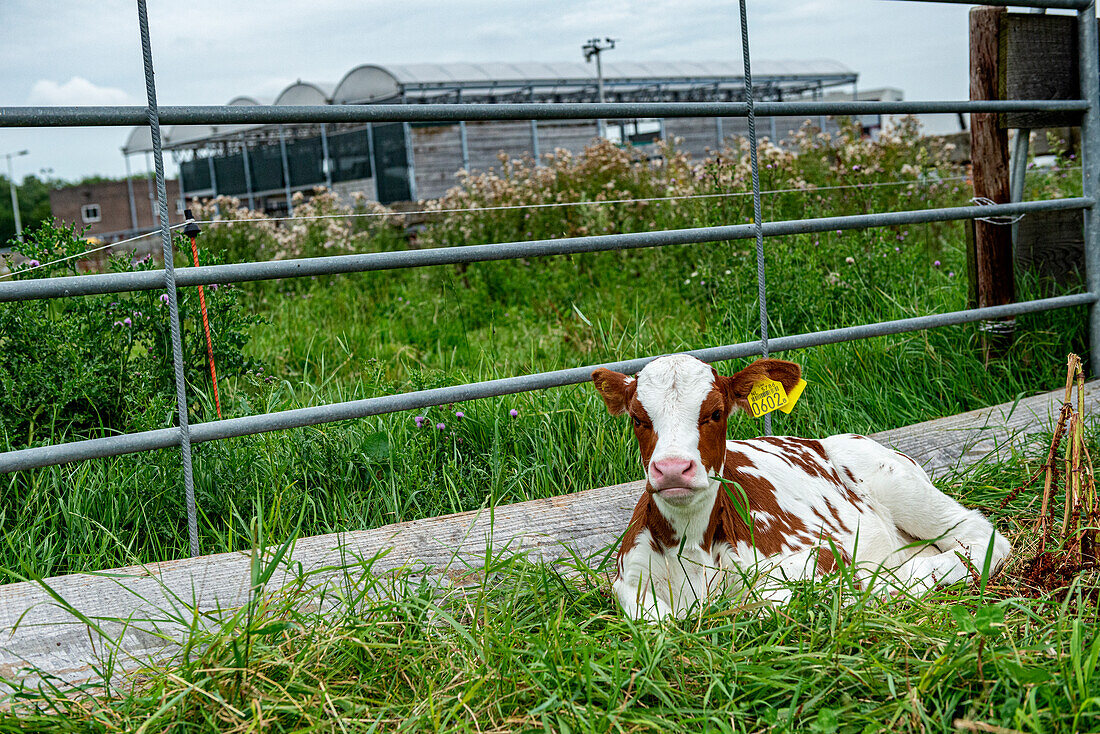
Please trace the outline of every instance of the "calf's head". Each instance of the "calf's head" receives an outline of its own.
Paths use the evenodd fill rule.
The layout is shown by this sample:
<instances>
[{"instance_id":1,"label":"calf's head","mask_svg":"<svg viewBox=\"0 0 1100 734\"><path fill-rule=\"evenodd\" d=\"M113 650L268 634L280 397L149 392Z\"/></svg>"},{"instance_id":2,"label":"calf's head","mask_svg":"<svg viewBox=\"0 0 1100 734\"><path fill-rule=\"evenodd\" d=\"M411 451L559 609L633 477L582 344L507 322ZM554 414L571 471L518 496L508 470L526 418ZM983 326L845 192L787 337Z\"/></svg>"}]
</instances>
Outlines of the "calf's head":
<instances>
[{"instance_id":1,"label":"calf's head","mask_svg":"<svg viewBox=\"0 0 1100 734\"><path fill-rule=\"evenodd\" d=\"M789 393L800 379L800 367L792 362L761 358L730 377L721 376L709 365L689 355L671 355L652 361L635 378L600 367L591 377L612 415L629 414L632 420L647 478L647 491L674 505L687 505L709 485L709 477L721 473L725 457L728 416L735 407L750 412L747 398L755 383L768 379L780 382Z\"/></svg>"}]
</instances>

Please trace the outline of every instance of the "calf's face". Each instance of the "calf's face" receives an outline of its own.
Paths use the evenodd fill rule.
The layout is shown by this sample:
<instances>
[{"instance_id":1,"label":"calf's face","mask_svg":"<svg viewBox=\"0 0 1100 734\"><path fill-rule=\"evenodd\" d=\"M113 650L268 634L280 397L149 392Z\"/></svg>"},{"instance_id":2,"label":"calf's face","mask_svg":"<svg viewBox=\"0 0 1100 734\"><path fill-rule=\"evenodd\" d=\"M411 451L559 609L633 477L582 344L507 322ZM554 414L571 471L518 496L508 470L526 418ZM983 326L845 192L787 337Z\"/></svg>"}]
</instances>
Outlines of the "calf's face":
<instances>
[{"instance_id":1,"label":"calf's face","mask_svg":"<svg viewBox=\"0 0 1100 734\"><path fill-rule=\"evenodd\" d=\"M758 360L730 377L722 377L709 365L689 355L672 355L652 361L634 378L601 367L593 373L593 381L612 415L627 414L631 417L647 479L647 491L674 505L689 505L702 490L709 488L709 477L721 474L725 456L728 415L736 407L749 412L747 396L757 382L766 379L777 380L788 392L794 388L800 377L800 368L794 363L771 359Z\"/></svg>"}]
</instances>

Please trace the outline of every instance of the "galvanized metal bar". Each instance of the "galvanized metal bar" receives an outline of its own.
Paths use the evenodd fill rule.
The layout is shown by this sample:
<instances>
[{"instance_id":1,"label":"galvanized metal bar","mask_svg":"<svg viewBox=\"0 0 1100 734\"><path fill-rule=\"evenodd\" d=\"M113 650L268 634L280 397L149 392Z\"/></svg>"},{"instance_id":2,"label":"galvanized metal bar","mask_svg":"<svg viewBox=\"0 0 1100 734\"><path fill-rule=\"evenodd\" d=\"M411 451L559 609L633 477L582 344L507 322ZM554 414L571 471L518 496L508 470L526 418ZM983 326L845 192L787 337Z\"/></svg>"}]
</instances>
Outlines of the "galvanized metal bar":
<instances>
[{"instance_id":1,"label":"galvanized metal bar","mask_svg":"<svg viewBox=\"0 0 1100 734\"><path fill-rule=\"evenodd\" d=\"M1017 129L1010 158L1010 202L1023 202L1026 183L1026 176L1029 148L1030 129ZM1015 223L1011 224L1013 249L1017 246L1019 224Z\"/></svg>"},{"instance_id":2,"label":"galvanized metal bar","mask_svg":"<svg viewBox=\"0 0 1100 734\"><path fill-rule=\"evenodd\" d=\"M590 380L593 369L604 367L626 373L635 373L659 355L630 360L580 367L332 404L196 424L191 429L192 442L197 443L417 409L433 406L583 383ZM924 316L775 338L770 343L772 350L778 352L923 330L978 321L1094 304L1097 295L1085 293L1074 295ZM167 448L176 444L175 433L171 428L149 431L0 453L0 474L82 460ZM709 363L755 356L759 350L759 341L753 341L686 352Z\"/></svg>"},{"instance_id":3,"label":"galvanized metal bar","mask_svg":"<svg viewBox=\"0 0 1100 734\"><path fill-rule=\"evenodd\" d=\"M1100 44L1098 38L1096 3L1091 1L1078 15L1081 89L1083 97L1089 101L1090 107L1082 120L1082 156L1083 192L1087 195L1096 195L1100 190ZM1086 211L1084 228L1086 283L1088 292L1094 295L1100 294L1100 208L1095 206ZM1100 375L1100 309L1094 302L1089 314L1090 357L1092 375Z\"/></svg>"},{"instance_id":4,"label":"galvanized metal bar","mask_svg":"<svg viewBox=\"0 0 1100 734\"><path fill-rule=\"evenodd\" d=\"M618 103L417 104L278 106L166 106L160 110L163 124L205 124L210 125L363 122L438 122L504 120L622 119L627 118L745 117L748 109L743 102L709 102L641 103ZM797 116L979 112L1023 112L1056 111L1084 112L1088 106L1084 100L893 101L809 100L781 102L760 102L755 109L759 116ZM144 108L130 106L24 107L0 107L0 127L132 126L144 123Z\"/></svg>"},{"instance_id":5,"label":"galvanized metal bar","mask_svg":"<svg viewBox=\"0 0 1100 734\"><path fill-rule=\"evenodd\" d=\"M541 165L541 157L539 141L538 120L531 120L530 122L532 149L532 154L536 165Z\"/></svg>"},{"instance_id":6,"label":"galvanized metal bar","mask_svg":"<svg viewBox=\"0 0 1100 734\"><path fill-rule=\"evenodd\" d=\"M176 274L177 285L184 286L236 283L294 277L302 277L525 258L749 239L756 237L753 224L733 225L451 247L371 253L263 262L229 264L185 268ZM1023 214L1031 212L1082 209L1093 206L1092 198L1068 198L986 206L971 206L766 222L761 226L765 237L823 232L841 229L856 229ZM162 282L162 271L149 271L93 274L53 278L0 281L0 302L158 289Z\"/></svg>"},{"instance_id":7,"label":"galvanized metal bar","mask_svg":"<svg viewBox=\"0 0 1100 734\"><path fill-rule=\"evenodd\" d=\"M178 430L170 430L181 449L183 476L191 556L199 555L197 520L192 471L191 439L188 421L188 407L174 266L174 253L171 238L164 171L161 133L152 60L146 0L137 0L138 15L148 104L147 119L150 130L155 167L164 263L163 278L168 297L171 340L177 403Z\"/></svg>"}]
</instances>

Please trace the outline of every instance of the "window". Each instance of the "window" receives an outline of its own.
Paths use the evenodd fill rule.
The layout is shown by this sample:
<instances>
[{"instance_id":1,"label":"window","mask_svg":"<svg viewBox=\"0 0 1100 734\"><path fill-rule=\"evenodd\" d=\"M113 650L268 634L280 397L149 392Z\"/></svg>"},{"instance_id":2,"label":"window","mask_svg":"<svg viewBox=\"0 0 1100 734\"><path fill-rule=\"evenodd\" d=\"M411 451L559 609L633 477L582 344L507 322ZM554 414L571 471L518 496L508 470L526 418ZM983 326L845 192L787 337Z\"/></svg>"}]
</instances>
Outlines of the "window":
<instances>
[{"instance_id":1,"label":"window","mask_svg":"<svg viewBox=\"0 0 1100 734\"><path fill-rule=\"evenodd\" d=\"M100 206L97 204L87 204L82 206L81 212L83 223L95 223L101 221L101 215Z\"/></svg>"}]
</instances>

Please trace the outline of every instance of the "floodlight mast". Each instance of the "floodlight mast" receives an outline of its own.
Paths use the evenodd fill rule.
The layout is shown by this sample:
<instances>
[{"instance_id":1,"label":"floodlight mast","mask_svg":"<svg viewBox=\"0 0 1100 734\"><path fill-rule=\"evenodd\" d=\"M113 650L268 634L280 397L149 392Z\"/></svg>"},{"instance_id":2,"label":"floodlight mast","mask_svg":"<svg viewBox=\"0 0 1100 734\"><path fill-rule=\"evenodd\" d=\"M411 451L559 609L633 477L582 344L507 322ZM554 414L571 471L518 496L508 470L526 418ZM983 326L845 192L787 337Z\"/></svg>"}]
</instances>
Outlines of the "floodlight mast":
<instances>
[{"instance_id":1,"label":"floodlight mast","mask_svg":"<svg viewBox=\"0 0 1100 734\"><path fill-rule=\"evenodd\" d=\"M601 53L606 50L614 49L617 39L607 37L603 39L593 38L581 47L586 62L590 62L594 56L596 61L598 93L598 101L601 103L605 102L602 72ZM605 122L602 118L597 120L598 128L598 133L601 138L605 137Z\"/></svg>"}]
</instances>

